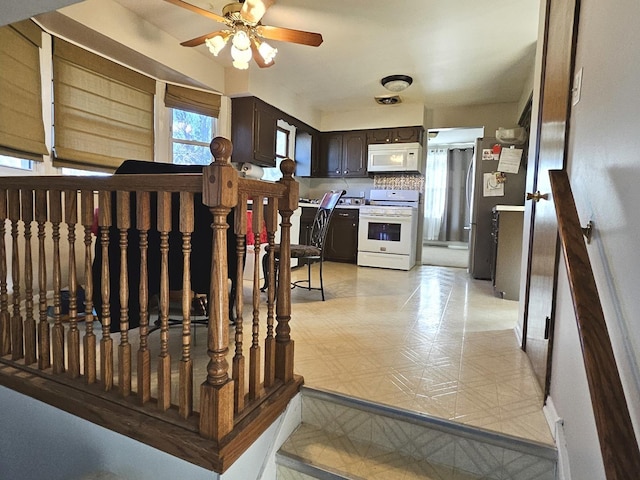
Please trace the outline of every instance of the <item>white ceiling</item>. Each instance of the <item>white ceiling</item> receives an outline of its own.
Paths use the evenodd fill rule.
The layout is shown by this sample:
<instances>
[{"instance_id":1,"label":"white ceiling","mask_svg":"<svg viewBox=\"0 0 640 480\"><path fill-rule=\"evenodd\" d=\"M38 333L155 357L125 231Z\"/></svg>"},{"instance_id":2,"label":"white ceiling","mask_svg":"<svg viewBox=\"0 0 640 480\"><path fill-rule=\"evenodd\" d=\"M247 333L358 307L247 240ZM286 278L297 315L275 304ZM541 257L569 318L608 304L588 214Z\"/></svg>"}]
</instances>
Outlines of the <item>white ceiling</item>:
<instances>
[{"instance_id":1,"label":"white ceiling","mask_svg":"<svg viewBox=\"0 0 640 480\"><path fill-rule=\"evenodd\" d=\"M277 0L263 17L262 24L285 27L321 33L325 41L317 48L281 42L270 42L279 50L275 66L262 70L252 63L250 67L252 76L278 82L301 96L320 111L355 110L372 107L375 95L391 94L380 85L380 78L392 74L407 74L414 78L414 84L400 95L404 103L422 103L429 108L518 101L533 65L538 27L539 0ZM173 36L179 42L221 29L221 24L161 0L114 0ZM188 0L193 4L220 14L223 6L231 0ZM230 66L228 48L220 54L219 60ZM209 55L205 46L199 46L204 55Z\"/></svg>"},{"instance_id":2,"label":"white ceiling","mask_svg":"<svg viewBox=\"0 0 640 480\"><path fill-rule=\"evenodd\" d=\"M4 25L16 22L44 12L46 12L61 8L79 1L80 0L2 0L0 7L0 25Z\"/></svg>"},{"instance_id":3,"label":"white ceiling","mask_svg":"<svg viewBox=\"0 0 640 480\"><path fill-rule=\"evenodd\" d=\"M432 108L519 101L524 86L533 69L540 0L277 0L261 20L264 24L317 32L323 35L324 43L318 48L280 42L271 42L279 51L275 65L263 70L251 63L251 80L274 82L299 95L313 108L323 111L356 111L374 106L374 96L391 94L380 85L380 78L392 74L406 74L414 77L414 83L400 95L404 103L419 103ZM221 24L161 0L113 0L175 37L177 43L220 29ZM0 20L15 19L22 13L33 14L27 7L32 4L51 10L79 0L9 0L0 3ZM193 4L219 13L230 0L188 0ZM216 59L231 68L228 48ZM202 55L210 55L205 46L199 46Z\"/></svg>"}]
</instances>

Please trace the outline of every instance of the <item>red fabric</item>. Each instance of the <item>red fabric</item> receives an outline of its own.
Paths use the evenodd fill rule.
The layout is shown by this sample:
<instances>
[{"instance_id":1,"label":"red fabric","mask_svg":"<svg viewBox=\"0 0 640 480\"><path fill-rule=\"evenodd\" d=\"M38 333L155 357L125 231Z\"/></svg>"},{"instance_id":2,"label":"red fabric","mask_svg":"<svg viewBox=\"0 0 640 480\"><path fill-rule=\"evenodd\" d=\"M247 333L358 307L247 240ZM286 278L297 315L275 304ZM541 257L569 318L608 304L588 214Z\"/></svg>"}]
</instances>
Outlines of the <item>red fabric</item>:
<instances>
[{"instance_id":1,"label":"red fabric","mask_svg":"<svg viewBox=\"0 0 640 480\"><path fill-rule=\"evenodd\" d=\"M254 234L252 228L252 211L247 211L247 226L246 241L247 245L254 245ZM260 243L267 243L268 240L265 222L263 220L262 226L262 230L260 234Z\"/></svg>"}]
</instances>

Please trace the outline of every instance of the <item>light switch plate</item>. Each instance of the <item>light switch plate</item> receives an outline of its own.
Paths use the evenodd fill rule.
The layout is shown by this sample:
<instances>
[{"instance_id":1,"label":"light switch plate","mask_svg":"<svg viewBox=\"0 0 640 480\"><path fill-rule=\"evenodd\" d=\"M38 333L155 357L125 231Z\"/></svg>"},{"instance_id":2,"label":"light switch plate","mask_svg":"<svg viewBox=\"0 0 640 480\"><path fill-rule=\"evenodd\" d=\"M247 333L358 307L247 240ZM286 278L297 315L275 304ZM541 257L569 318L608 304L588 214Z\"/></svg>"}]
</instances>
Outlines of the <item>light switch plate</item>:
<instances>
[{"instance_id":1,"label":"light switch plate","mask_svg":"<svg viewBox=\"0 0 640 480\"><path fill-rule=\"evenodd\" d=\"M572 105L574 106L580 101L581 95L581 86L582 82L583 68L581 68L575 73L574 78L573 87L571 92L572 94Z\"/></svg>"}]
</instances>

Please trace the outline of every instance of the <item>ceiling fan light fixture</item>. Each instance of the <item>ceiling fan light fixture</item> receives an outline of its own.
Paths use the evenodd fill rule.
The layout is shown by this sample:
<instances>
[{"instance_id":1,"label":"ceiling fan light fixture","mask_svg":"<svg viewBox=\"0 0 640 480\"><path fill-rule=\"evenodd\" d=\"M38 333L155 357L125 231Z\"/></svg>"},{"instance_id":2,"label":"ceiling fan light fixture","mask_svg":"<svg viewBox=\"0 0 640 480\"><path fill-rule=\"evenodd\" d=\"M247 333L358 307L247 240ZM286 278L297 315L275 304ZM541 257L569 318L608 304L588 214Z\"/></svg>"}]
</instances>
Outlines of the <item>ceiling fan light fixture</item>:
<instances>
[{"instance_id":1,"label":"ceiling fan light fixture","mask_svg":"<svg viewBox=\"0 0 640 480\"><path fill-rule=\"evenodd\" d=\"M256 43L258 44L258 51L261 56L266 64L273 63L274 59L278 52L278 50L270 45L266 42L258 42L256 39Z\"/></svg>"},{"instance_id":2,"label":"ceiling fan light fixture","mask_svg":"<svg viewBox=\"0 0 640 480\"><path fill-rule=\"evenodd\" d=\"M233 46L240 50L249 50L250 46L250 40L249 36L245 30L241 29L237 29L233 36L232 42Z\"/></svg>"},{"instance_id":3,"label":"ceiling fan light fixture","mask_svg":"<svg viewBox=\"0 0 640 480\"><path fill-rule=\"evenodd\" d=\"M217 35L213 37L206 39L205 43L209 50L214 56L218 56L218 55L226 45L229 39L229 32L225 35Z\"/></svg>"},{"instance_id":4,"label":"ceiling fan light fixture","mask_svg":"<svg viewBox=\"0 0 640 480\"><path fill-rule=\"evenodd\" d=\"M241 70L247 70L249 67L249 63L236 60L232 60L234 61L232 63L235 68Z\"/></svg>"},{"instance_id":5,"label":"ceiling fan light fixture","mask_svg":"<svg viewBox=\"0 0 640 480\"><path fill-rule=\"evenodd\" d=\"M399 92L404 90L410 86L413 81L412 77L406 75L401 75L398 74L385 77L381 79L381 84L388 90L394 92Z\"/></svg>"},{"instance_id":6,"label":"ceiling fan light fixture","mask_svg":"<svg viewBox=\"0 0 640 480\"><path fill-rule=\"evenodd\" d=\"M252 53L249 48L245 49L240 49L233 45L231 47L231 55L234 61L237 61L243 63L248 63L252 58Z\"/></svg>"},{"instance_id":7,"label":"ceiling fan light fixture","mask_svg":"<svg viewBox=\"0 0 640 480\"><path fill-rule=\"evenodd\" d=\"M214 56L218 56L225 46L231 40L231 55L233 59L233 67L246 70L251 59L262 68L272 66L278 50L265 42L263 38L317 47L323 43L322 34L282 27L266 26L260 22L269 7L274 4L276 0L241 0L232 2L223 7L221 15L182 0L165 0L168 2L199 14L227 26L228 30L222 30L181 42L182 47L195 47L205 44Z\"/></svg>"}]
</instances>

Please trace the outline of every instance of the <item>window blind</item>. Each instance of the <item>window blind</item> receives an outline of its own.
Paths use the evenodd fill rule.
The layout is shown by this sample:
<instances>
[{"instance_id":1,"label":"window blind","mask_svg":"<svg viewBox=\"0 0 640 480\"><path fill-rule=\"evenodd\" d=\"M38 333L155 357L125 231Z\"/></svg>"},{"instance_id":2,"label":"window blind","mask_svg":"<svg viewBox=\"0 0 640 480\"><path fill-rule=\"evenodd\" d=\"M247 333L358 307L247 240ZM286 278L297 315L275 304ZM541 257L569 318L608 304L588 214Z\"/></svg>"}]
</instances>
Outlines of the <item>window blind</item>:
<instances>
[{"instance_id":1,"label":"window blind","mask_svg":"<svg viewBox=\"0 0 640 480\"><path fill-rule=\"evenodd\" d=\"M218 118L221 105L221 95L178 86L170 84L167 84L165 92L165 106L171 108L175 108L213 117Z\"/></svg>"},{"instance_id":2,"label":"window blind","mask_svg":"<svg viewBox=\"0 0 640 480\"><path fill-rule=\"evenodd\" d=\"M126 159L153 161L154 157L154 106L155 80L57 38L53 38L54 131L54 166L86 167L112 171Z\"/></svg>"},{"instance_id":3,"label":"window blind","mask_svg":"<svg viewBox=\"0 0 640 480\"><path fill-rule=\"evenodd\" d=\"M42 155L48 155L45 139L42 109L42 96L40 62L41 29L29 19L12 25L0 27L0 154L42 161Z\"/></svg>"}]
</instances>

